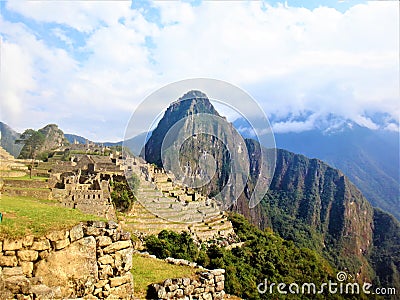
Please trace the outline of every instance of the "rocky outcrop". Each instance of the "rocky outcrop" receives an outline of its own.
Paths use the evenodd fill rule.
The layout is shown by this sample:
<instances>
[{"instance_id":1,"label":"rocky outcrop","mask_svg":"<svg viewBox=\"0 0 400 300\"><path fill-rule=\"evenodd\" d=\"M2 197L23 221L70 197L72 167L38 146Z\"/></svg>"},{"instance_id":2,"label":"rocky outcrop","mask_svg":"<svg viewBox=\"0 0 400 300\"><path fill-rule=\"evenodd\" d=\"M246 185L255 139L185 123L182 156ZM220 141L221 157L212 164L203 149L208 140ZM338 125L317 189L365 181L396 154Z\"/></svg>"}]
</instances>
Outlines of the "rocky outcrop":
<instances>
[{"instance_id":1,"label":"rocky outcrop","mask_svg":"<svg viewBox=\"0 0 400 300\"><path fill-rule=\"evenodd\" d=\"M117 299L131 299L133 294L133 281L131 273L133 248L129 233L123 232L118 228L118 224L112 221L107 223L96 221L77 225L69 230L54 231L41 238L30 236L17 240L4 240L0 242L0 299L7 299L11 298L36 299L77 298L81 297Z\"/></svg>"},{"instance_id":2,"label":"rocky outcrop","mask_svg":"<svg viewBox=\"0 0 400 300\"><path fill-rule=\"evenodd\" d=\"M46 153L52 150L58 149L65 145L69 144L68 140L66 139L62 130L60 130L56 124L49 124L42 128L37 131L31 129L26 131L30 131L26 138L25 143L19 155L19 158L32 158L32 155L37 158L43 158L47 157ZM24 139L24 133L20 136ZM34 138L28 137L30 136L34 136ZM35 151L31 152L33 148Z\"/></svg>"},{"instance_id":3,"label":"rocky outcrop","mask_svg":"<svg viewBox=\"0 0 400 300\"><path fill-rule=\"evenodd\" d=\"M169 106L163 117L147 142L141 156L145 158L147 162L154 163L160 167L162 166L161 153L161 149L164 138L170 128L180 120L193 114L209 114L219 116L218 112L214 108L205 94L199 91L190 91Z\"/></svg>"},{"instance_id":4,"label":"rocky outcrop","mask_svg":"<svg viewBox=\"0 0 400 300\"><path fill-rule=\"evenodd\" d=\"M161 283L151 284L149 293L151 298L162 299L182 299L180 298L188 299L219 300L224 298L225 292L224 293L225 269L216 269L214 270L209 270L199 271L196 278L178 278L166 279Z\"/></svg>"}]
</instances>

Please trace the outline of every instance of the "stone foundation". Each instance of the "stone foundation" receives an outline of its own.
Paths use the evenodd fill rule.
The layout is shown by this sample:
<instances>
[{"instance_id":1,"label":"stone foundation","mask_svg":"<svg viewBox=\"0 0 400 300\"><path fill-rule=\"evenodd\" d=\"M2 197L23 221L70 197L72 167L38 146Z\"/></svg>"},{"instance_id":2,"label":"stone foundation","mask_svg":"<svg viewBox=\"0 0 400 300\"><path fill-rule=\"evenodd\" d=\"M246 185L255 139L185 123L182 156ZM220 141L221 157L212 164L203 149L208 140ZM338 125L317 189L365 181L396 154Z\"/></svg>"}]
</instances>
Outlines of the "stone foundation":
<instances>
[{"instance_id":1,"label":"stone foundation","mask_svg":"<svg viewBox=\"0 0 400 300\"><path fill-rule=\"evenodd\" d=\"M225 294L224 289L224 284L225 276L224 278L225 269L217 269L215 270L206 270L198 272L198 277L194 279L192 278L178 278L166 279L163 283L153 284L150 287L149 296L156 299L173 299L208 300L219 300L224 299Z\"/></svg>"},{"instance_id":2,"label":"stone foundation","mask_svg":"<svg viewBox=\"0 0 400 300\"><path fill-rule=\"evenodd\" d=\"M129 234L120 230L117 223L111 221L107 223L96 221L77 225L69 230L56 231L39 238L28 236L19 240L6 240L0 241L0 299L56 299L63 298L118 299L133 299L133 280L131 275L133 246Z\"/></svg>"}]
</instances>

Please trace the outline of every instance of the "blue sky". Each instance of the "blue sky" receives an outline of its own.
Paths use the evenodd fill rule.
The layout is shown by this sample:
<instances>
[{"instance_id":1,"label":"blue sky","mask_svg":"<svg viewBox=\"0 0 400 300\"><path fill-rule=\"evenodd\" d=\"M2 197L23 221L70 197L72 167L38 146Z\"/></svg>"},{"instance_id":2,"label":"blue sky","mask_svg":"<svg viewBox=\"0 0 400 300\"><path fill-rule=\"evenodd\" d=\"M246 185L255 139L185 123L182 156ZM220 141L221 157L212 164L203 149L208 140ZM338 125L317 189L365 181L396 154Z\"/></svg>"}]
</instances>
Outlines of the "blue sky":
<instances>
[{"instance_id":1,"label":"blue sky","mask_svg":"<svg viewBox=\"0 0 400 300\"><path fill-rule=\"evenodd\" d=\"M189 1L182 2L114 1L18 1L0 2L1 71L0 76L0 120L21 131L27 128L39 128L48 123L57 123L65 132L81 134L93 140L121 140L130 117L142 100L151 93L168 83L189 78L206 77L227 81L247 91L273 120L275 130L282 132L308 130L313 128L328 116L348 119L370 128L385 128L398 131L400 110L399 86L399 2L395 1L294 1L235 2ZM374 117L379 115L379 124Z\"/></svg>"}]
</instances>

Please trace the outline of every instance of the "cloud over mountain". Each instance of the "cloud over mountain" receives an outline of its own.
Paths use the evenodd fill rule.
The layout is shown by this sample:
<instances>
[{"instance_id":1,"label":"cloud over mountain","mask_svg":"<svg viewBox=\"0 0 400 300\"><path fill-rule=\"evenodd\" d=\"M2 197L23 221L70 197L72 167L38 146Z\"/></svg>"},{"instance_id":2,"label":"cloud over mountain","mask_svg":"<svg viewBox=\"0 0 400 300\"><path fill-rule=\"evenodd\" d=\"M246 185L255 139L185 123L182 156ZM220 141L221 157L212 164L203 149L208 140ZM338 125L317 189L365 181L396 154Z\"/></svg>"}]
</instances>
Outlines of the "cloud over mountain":
<instances>
[{"instance_id":1,"label":"cloud over mountain","mask_svg":"<svg viewBox=\"0 0 400 300\"><path fill-rule=\"evenodd\" d=\"M197 3L157 2L132 3L128 2L29 2L11 1L0 3L0 22L2 79L0 89L2 120L16 128L38 127L55 120L67 131L81 133L96 141L99 137L115 140L122 138L124 127L132 112L147 94L169 82L194 77L208 77L222 79L245 88L260 104L269 116L274 115L286 118L290 114L311 111L320 117L332 113L372 128L374 123L369 116L374 113L382 113L388 116L384 124L391 129L398 129L399 117L399 16L398 3L378 1L351 5L339 10L339 4L304 8L290 3L236 2L231 3L206 1ZM298 131L314 126L311 118L306 122L277 123L275 127L279 130L289 126Z\"/></svg>"}]
</instances>

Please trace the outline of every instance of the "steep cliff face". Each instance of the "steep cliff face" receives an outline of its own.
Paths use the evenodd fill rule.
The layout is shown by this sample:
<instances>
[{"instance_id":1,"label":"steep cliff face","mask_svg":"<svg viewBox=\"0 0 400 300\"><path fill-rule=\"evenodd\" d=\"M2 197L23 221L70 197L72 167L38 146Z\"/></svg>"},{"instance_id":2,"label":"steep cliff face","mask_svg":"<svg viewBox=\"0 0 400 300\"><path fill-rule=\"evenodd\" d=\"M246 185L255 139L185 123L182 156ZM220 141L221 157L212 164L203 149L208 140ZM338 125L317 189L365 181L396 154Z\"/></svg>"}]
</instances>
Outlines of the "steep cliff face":
<instances>
[{"instance_id":1,"label":"steep cliff face","mask_svg":"<svg viewBox=\"0 0 400 300\"><path fill-rule=\"evenodd\" d=\"M247 211L248 217L261 228L271 227L280 233L282 237L316 249L322 249L335 260L352 257L358 258L358 263L354 263L353 271L358 272L365 262L365 257L372 243L373 215L373 208L356 187L339 171L316 159L309 159L303 156L279 149L277 153L277 162L274 176L268 192L259 206L253 211ZM249 151L252 170L252 177L256 177L257 171L258 156ZM245 140L250 149L256 148L253 140Z\"/></svg>"},{"instance_id":2,"label":"steep cliff face","mask_svg":"<svg viewBox=\"0 0 400 300\"><path fill-rule=\"evenodd\" d=\"M5 150L16 158L19 154L22 148L22 145L16 144L15 141L19 138L20 134L15 131L10 127L7 124L0 122L0 129L1 135L0 142L0 146L4 148Z\"/></svg>"},{"instance_id":3,"label":"steep cliff face","mask_svg":"<svg viewBox=\"0 0 400 300\"><path fill-rule=\"evenodd\" d=\"M158 125L147 142L141 155L145 157L146 161L153 163L161 167L162 165L161 152L161 148L164 138L173 125L182 119L191 115L201 113L215 115L219 116L218 113L212 105L206 95L199 91L190 91L184 95L177 101L171 104L164 114L163 118L159 121Z\"/></svg>"},{"instance_id":4,"label":"steep cliff face","mask_svg":"<svg viewBox=\"0 0 400 300\"><path fill-rule=\"evenodd\" d=\"M374 209L374 216L373 246L371 250L369 260L377 276L374 284L386 287L396 287L397 293L398 295L400 288L400 222L392 216L378 209Z\"/></svg>"}]
</instances>

